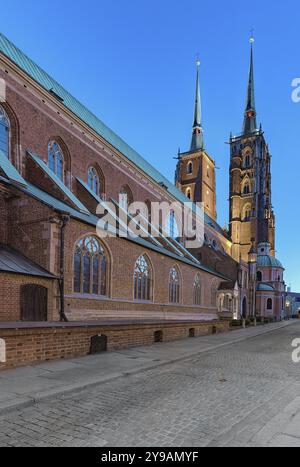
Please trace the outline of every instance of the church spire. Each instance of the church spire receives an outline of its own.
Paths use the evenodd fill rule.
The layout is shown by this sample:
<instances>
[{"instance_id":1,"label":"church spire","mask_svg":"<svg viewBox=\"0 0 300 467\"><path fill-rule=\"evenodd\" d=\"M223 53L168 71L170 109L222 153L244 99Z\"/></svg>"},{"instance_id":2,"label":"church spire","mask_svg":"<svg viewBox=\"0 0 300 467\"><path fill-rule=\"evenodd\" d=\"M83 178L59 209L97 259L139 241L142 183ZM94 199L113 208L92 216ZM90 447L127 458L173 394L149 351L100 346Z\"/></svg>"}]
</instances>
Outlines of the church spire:
<instances>
[{"instance_id":1,"label":"church spire","mask_svg":"<svg viewBox=\"0 0 300 467\"><path fill-rule=\"evenodd\" d=\"M197 64L197 71L196 90L195 111L194 115L193 132L191 146L191 152L195 152L204 149L204 143L202 123L201 99L200 88L200 79L199 74L200 66L200 62L198 59Z\"/></svg>"},{"instance_id":2,"label":"church spire","mask_svg":"<svg viewBox=\"0 0 300 467\"><path fill-rule=\"evenodd\" d=\"M247 97L246 104L244 121L243 128L243 135L253 134L257 130L256 111L255 101L254 84L254 75L253 54L253 50L254 38L255 37L251 36L250 41L251 46L250 63L249 77L247 93Z\"/></svg>"}]
</instances>

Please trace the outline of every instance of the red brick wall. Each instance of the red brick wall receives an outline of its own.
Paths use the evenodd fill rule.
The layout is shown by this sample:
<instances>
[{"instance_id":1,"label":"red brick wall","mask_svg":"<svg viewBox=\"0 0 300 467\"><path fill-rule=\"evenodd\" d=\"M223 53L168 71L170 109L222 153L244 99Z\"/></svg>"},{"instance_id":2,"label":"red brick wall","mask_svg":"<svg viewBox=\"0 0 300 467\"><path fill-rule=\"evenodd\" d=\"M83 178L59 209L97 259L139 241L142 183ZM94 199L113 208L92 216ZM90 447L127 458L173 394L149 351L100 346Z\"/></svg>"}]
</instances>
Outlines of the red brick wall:
<instances>
[{"instance_id":1,"label":"red brick wall","mask_svg":"<svg viewBox=\"0 0 300 467\"><path fill-rule=\"evenodd\" d=\"M8 224L8 230L7 245L21 252L27 257L47 270L50 270L51 231L51 225L49 219L53 213L50 208L44 205L40 202L23 194L21 198L14 198L8 202L7 206L9 211Z\"/></svg>"},{"instance_id":2,"label":"red brick wall","mask_svg":"<svg viewBox=\"0 0 300 467\"><path fill-rule=\"evenodd\" d=\"M55 300L56 292L56 281L38 278L0 272L0 322L20 321L21 317L20 312L20 290L23 285L33 284L42 286L48 288L48 320L57 319L56 298Z\"/></svg>"},{"instance_id":3,"label":"red brick wall","mask_svg":"<svg viewBox=\"0 0 300 467\"><path fill-rule=\"evenodd\" d=\"M167 342L187 338L191 328L195 329L195 337L210 334L214 325L217 329L217 332L226 332L229 328L227 322L216 322L212 324L196 323L192 324L188 323L176 324L171 325L163 324L157 326L153 325L148 325L113 327L88 327L68 328L56 327L58 328L25 329L0 329L0 339L4 339L6 344L6 355L7 359L6 363L0 363L0 370L13 367L22 366L38 362L78 357L88 355L90 351L91 338L96 335L101 334L105 334L108 338L108 351L146 345L150 345L154 343L154 332L159 330L163 331L163 341Z\"/></svg>"},{"instance_id":4,"label":"red brick wall","mask_svg":"<svg viewBox=\"0 0 300 467\"><path fill-rule=\"evenodd\" d=\"M106 249L109 260L109 298L115 301L107 301L84 298L73 294L73 253L76 244L81 237L87 235L95 235L95 229L75 221L71 220L66 229L66 265L65 273L66 281L65 288L67 297L66 302L67 310L75 312L76 319L96 319L97 313L100 318L103 310L120 310L120 318L126 310L159 311L169 312L174 311L190 313L216 313L216 307L211 306L211 284L216 278L210 274L151 250L124 239L114 238L107 238L102 242ZM135 263L139 256L146 253L153 268L153 284L154 292L153 303L148 304L140 303L128 303L133 301L133 275ZM169 277L170 269L175 265L179 268L181 279L181 297L179 305L169 305ZM193 287L195 276L200 272L202 288L202 307L193 307ZM82 309L82 316L77 312ZM220 283L223 279L217 279Z\"/></svg>"}]
</instances>

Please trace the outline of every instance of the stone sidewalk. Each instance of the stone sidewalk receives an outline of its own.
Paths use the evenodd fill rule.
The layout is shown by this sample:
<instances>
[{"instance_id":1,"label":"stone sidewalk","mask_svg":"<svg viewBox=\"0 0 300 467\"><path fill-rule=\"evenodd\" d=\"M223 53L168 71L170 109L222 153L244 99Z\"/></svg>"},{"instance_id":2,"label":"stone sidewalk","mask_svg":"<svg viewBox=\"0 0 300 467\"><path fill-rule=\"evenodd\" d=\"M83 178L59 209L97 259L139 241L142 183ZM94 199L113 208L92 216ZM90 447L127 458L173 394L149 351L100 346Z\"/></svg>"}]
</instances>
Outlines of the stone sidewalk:
<instances>
[{"instance_id":1,"label":"stone sidewalk","mask_svg":"<svg viewBox=\"0 0 300 467\"><path fill-rule=\"evenodd\" d=\"M295 321L280 323L233 331L229 333L214 335L168 343L159 344L148 347L143 347L102 354L101 355L47 363L21 368L3 371L0 372L0 414L6 413L14 409L24 408L53 396L67 394L113 380L153 369L162 366L178 362L211 350L221 348L265 334L273 332L287 326L293 325Z\"/></svg>"}]
</instances>

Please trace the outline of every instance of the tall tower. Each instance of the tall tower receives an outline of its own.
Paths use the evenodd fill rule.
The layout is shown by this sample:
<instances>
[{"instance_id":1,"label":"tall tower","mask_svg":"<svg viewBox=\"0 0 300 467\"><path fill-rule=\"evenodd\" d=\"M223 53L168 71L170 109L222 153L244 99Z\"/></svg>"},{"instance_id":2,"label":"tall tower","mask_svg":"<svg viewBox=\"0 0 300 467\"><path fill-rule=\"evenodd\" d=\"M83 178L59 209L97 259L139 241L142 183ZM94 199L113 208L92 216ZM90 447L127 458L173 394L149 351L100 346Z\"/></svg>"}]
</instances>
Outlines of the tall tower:
<instances>
[{"instance_id":1,"label":"tall tower","mask_svg":"<svg viewBox=\"0 0 300 467\"><path fill-rule=\"evenodd\" d=\"M216 209L216 188L215 165L214 161L205 150L202 122L201 96L200 91L200 62L197 60L196 94L191 146L188 152L178 154L178 162L176 172L176 178L175 182L177 187L190 199L195 202L200 202L204 203L205 211L209 216L215 220L217 216Z\"/></svg>"},{"instance_id":2,"label":"tall tower","mask_svg":"<svg viewBox=\"0 0 300 467\"><path fill-rule=\"evenodd\" d=\"M258 244L264 242L269 242L271 246L271 255L275 257L275 218L271 201L271 170L270 166L271 158L262 127L257 128L257 117L255 101L253 49L254 40L252 36L251 40L250 65L244 121L241 135L230 137L231 158L230 169L230 233L233 244L233 256L238 262L241 258L246 261L251 247L257 248Z\"/></svg>"}]
</instances>

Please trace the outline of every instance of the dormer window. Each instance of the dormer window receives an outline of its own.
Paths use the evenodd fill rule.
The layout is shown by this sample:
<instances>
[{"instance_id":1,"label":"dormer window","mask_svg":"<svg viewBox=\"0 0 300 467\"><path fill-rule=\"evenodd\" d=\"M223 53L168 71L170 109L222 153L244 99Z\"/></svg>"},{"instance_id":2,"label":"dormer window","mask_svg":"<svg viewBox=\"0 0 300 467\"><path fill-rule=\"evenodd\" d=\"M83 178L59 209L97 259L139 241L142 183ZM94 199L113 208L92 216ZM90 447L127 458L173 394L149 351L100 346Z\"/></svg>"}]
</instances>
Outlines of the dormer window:
<instances>
[{"instance_id":1,"label":"dormer window","mask_svg":"<svg viewBox=\"0 0 300 467\"><path fill-rule=\"evenodd\" d=\"M4 109L0 105L0 150L3 155L8 158L9 158L9 141L10 127L10 123L7 115Z\"/></svg>"}]
</instances>

